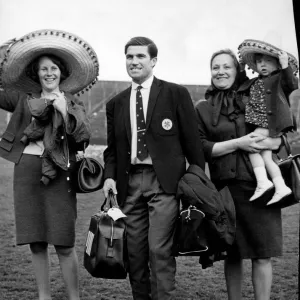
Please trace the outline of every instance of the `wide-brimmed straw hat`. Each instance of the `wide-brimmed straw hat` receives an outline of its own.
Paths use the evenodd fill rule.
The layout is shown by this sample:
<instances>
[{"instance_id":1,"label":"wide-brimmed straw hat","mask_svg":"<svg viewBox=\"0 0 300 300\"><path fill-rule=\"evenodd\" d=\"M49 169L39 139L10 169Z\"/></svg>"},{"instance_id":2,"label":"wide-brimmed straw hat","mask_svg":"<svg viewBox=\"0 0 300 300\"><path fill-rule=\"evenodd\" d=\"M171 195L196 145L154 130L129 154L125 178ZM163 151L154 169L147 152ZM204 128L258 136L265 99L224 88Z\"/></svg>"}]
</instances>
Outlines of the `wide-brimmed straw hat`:
<instances>
[{"instance_id":1,"label":"wide-brimmed straw hat","mask_svg":"<svg viewBox=\"0 0 300 300\"><path fill-rule=\"evenodd\" d=\"M4 58L0 64L0 87L10 90L12 89L24 92L41 92L41 86L28 76L26 70L29 64L36 58L42 55L52 54L61 59L67 69L68 75L66 79L61 82L60 89L73 94L80 94L92 87L96 82L99 71L99 65L97 55L91 46L81 38L74 34L59 30L44 29L32 32L16 40L11 40L11 43L6 43L2 48L6 47Z\"/></svg>"},{"instance_id":2,"label":"wide-brimmed straw hat","mask_svg":"<svg viewBox=\"0 0 300 300\"><path fill-rule=\"evenodd\" d=\"M275 46L264 41L262 41L251 39L246 39L238 46L239 54L242 59L250 68L256 72L258 72L256 65L255 58L255 54L260 53L260 54L269 55L278 58L278 53L283 50ZM298 72L298 66L297 59L291 54L287 52L289 64L295 74Z\"/></svg>"}]
</instances>

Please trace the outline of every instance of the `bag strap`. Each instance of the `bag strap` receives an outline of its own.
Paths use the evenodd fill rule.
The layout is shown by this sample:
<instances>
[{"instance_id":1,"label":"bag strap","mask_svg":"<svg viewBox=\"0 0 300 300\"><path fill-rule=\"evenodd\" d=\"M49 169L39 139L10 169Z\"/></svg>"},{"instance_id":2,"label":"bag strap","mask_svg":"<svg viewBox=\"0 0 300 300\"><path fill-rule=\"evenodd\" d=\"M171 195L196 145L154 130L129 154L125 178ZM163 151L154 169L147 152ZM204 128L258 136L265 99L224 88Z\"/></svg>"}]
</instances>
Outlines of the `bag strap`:
<instances>
[{"instance_id":1,"label":"bag strap","mask_svg":"<svg viewBox=\"0 0 300 300\"><path fill-rule=\"evenodd\" d=\"M119 208L116 198L115 194L111 191L113 190L110 190L108 196L109 197L110 197L111 208L112 207L114 207Z\"/></svg>"},{"instance_id":2,"label":"bag strap","mask_svg":"<svg viewBox=\"0 0 300 300\"><path fill-rule=\"evenodd\" d=\"M287 139L287 138L286 134L282 134L284 135L281 135L282 144L282 148L284 148L286 153L286 156L289 157L293 156L292 154L291 147ZM283 160L277 152L276 154L277 158L279 161Z\"/></svg>"},{"instance_id":3,"label":"bag strap","mask_svg":"<svg viewBox=\"0 0 300 300\"><path fill-rule=\"evenodd\" d=\"M101 211L107 212L110 208L110 201L108 201L108 198L105 198L104 202L101 207L100 210Z\"/></svg>"},{"instance_id":4,"label":"bag strap","mask_svg":"<svg viewBox=\"0 0 300 300\"><path fill-rule=\"evenodd\" d=\"M282 140L286 150L286 152L288 156L292 156L291 146L290 145L287 139L287 138L286 134L283 134L282 136Z\"/></svg>"},{"instance_id":5,"label":"bag strap","mask_svg":"<svg viewBox=\"0 0 300 300\"><path fill-rule=\"evenodd\" d=\"M83 144L83 150L84 158L83 156L82 160L85 160L87 166L89 171L93 174L95 174L96 170L95 167L91 161L91 158L85 156L85 151L87 147L86 146L87 143L85 141Z\"/></svg>"},{"instance_id":6,"label":"bag strap","mask_svg":"<svg viewBox=\"0 0 300 300\"><path fill-rule=\"evenodd\" d=\"M108 195L108 196L105 200L101 207L101 211L107 212L111 207L115 207L119 208L118 204L116 200L116 198L113 192L111 191L113 190L109 190Z\"/></svg>"}]
</instances>

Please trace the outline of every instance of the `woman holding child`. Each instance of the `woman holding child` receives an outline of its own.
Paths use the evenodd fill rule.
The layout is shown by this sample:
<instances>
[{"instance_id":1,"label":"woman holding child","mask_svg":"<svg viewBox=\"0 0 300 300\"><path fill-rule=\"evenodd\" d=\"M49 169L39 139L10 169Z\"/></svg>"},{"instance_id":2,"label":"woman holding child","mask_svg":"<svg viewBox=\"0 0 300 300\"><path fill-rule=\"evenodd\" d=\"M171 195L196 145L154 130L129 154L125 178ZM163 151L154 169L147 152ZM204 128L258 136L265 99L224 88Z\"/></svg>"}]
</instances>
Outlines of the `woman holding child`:
<instances>
[{"instance_id":1,"label":"woman holding child","mask_svg":"<svg viewBox=\"0 0 300 300\"><path fill-rule=\"evenodd\" d=\"M210 63L211 73L211 84L206 93L206 101L201 101L196 107L196 112L198 117L199 129L205 155L209 165L211 178L218 190L227 185L232 195L236 209L236 238L234 244L228 253L228 257L225 261L225 275L229 300L237 300L242 298L243 259L252 259L252 280L256 300L269 300L272 281L272 270L271 257L282 255L282 234L281 213L280 209L259 205L249 201L256 189L256 180L248 153L259 153L263 150L277 150L282 140L278 137L272 138L257 132L250 132L245 122L245 108L249 99L247 91L240 92L239 87L248 80L243 69L244 65L240 65L233 52L228 49L217 51L212 55ZM259 201L266 201L265 197L273 197L268 194L262 194Z\"/></svg>"}]
</instances>

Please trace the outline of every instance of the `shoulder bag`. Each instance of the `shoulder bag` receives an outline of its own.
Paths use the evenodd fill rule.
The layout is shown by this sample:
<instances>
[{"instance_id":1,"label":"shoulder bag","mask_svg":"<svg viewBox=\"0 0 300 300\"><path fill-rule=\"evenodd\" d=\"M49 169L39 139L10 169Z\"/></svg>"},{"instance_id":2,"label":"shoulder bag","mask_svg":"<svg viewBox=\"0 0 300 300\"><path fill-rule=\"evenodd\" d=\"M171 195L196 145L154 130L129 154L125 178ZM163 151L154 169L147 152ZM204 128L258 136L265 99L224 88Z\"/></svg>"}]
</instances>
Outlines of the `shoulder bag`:
<instances>
[{"instance_id":1,"label":"shoulder bag","mask_svg":"<svg viewBox=\"0 0 300 300\"><path fill-rule=\"evenodd\" d=\"M283 177L287 186L292 190L292 194L286 197L281 199L280 201L273 204L268 205L268 207L279 208L283 208L297 204L300 202L300 154L293 155L291 151L291 147L289 143L285 134L283 134L282 137L283 145L283 149L284 147L286 153L286 157L283 157L278 154L277 155L278 160L277 163L281 171Z\"/></svg>"},{"instance_id":2,"label":"shoulder bag","mask_svg":"<svg viewBox=\"0 0 300 300\"><path fill-rule=\"evenodd\" d=\"M102 165L96 159L89 157L83 157L82 159L76 162L75 167L73 179L73 184L75 188L76 193L88 193L96 191L102 188L104 183L104 170ZM85 145L84 147L84 154L85 152Z\"/></svg>"}]
</instances>

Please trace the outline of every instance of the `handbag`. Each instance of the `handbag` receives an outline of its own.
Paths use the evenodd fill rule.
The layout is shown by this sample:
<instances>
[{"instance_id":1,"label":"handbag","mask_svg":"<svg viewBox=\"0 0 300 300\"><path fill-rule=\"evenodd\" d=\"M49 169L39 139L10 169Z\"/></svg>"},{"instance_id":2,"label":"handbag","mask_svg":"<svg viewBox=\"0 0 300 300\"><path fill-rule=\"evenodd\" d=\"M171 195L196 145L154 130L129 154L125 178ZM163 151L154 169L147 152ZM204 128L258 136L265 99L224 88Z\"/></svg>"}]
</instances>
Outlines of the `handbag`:
<instances>
[{"instance_id":1,"label":"handbag","mask_svg":"<svg viewBox=\"0 0 300 300\"><path fill-rule=\"evenodd\" d=\"M202 176L200 181L191 190L185 185L184 190L179 190L177 193L180 197L183 204L190 203L196 204L189 204L188 208L182 209L176 223L173 251L174 256L202 256L222 253L228 249L233 243L235 235L235 210L231 194L227 186L223 187L219 192L208 178ZM184 176L179 183L179 187L183 185ZM205 203L208 199L211 194L210 203ZM213 192L209 194L209 188ZM201 200L197 198L201 195Z\"/></svg>"},{"instance_id":2,"label":"handbag","mask_svg":"<svg viewBox=\"0 0 300 300\"><path fill-rule=\"evenodd\" d=\"M92 216L91 219L84 252L84 267L93 277L111 279L125 279L127 276L128 265L127 242L127 236L126 225L123 219L120 218L115 221L108 215L108 210L112 207L119 208L114 195L111 191L102 206L101 211Z\"/></svg>"},{"instance_id":3,"label":"handbag","mask_svg":"<svg viewBox=\"0 0 300 300\"><path fill-rule=\"evenodd\" d=\"M180 256L199 256L200 253L208 250L206 237L205 235L205 231L203 227L205 215L202 211L198 209L195 206L191 205L187 209L183 209L180 213L177 223L176 231L175 236L175 242L173 250L174 254Z\"/></svg>"},{"instance_id":4,"label":"handbag","mask_svg":"<svg viewBox=\"0 0 300 300\"><path fill-rule=\"evenodd\" d=\"M83 157L82 159L76 162L74 170L73 183L76 193L88 193L96 191L102 188L104 183L104 170L102 165L96 159L87 157ZM84 153L85 151L85 145L84 147Z\"/></svg>"},{"instance_id":5,"label":"handbag","mask_svg":"<svg viewBox=\"0 0 300 300\"><path fill-rule=\"evenodd\" d=\"M283 147L285 148L286 156L287 157L281 158L278 153L277 156L278 160L277 163L280 169L285 182L288 187L292 190L292 194L288 196L283 198L278 202L268 205L268 207L279 208L283 208L297 204L300 202L300 154L293 155L291 151L291 147L289 143L285 134L282 135ZM270 200L270 198L267 199Z\"/></svg>"}]
</instances>

